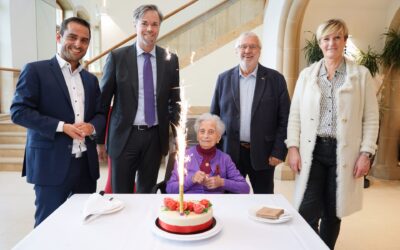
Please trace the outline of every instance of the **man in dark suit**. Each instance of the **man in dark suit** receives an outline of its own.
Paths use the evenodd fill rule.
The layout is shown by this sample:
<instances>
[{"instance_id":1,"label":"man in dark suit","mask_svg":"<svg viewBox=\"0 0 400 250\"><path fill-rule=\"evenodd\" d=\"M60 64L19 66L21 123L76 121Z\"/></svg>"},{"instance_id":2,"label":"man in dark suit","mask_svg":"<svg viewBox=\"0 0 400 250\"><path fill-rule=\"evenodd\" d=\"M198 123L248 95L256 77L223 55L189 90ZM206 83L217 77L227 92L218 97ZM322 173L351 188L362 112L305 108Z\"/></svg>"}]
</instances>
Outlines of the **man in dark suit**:
<instances>
[{"instance_id":1,"label":"man in dark suit","mask_svg":"<svg viewBox=\"0 0 400 250\"><path fill-rule=\"evenodd\" d=\"M219 75L216 85L215 91L211 106L211 112L220 116L226 126L226 131L220 144L222 150L230 155L244 177L249 176L254 193L273 193L274 187L273 179L275 167L285 159L287 152L285 143L290 101L284 77L276 71L265 67L258 63L261 49L261 44L257 35L251 32L247 32L240 35L236 43L236 51L240 59L239 65Z\"/></svg>"},{"instance_id":2,"label":"man in dark suit","mask_svg":"<svg viewBox=\"0 0 400 250\"><path fill-rule=\"evenodd\" d=\"M155 5L141 5L133 13L137 36L137 41L133 45L114 50L109 55L105 64L101 83L102 101L105 111L109 112L112 99L113 103L106 140L107 152L111 159L112 173L111 183L113 193L132 193L137 173L136 192L141 193L149 193L156 183L162 155L166 155L168 151L169 127L170 123L176 124L179 117L179 67L177 55L167 53L165 49L155 46L163 16ZM99 145L98 149L101 158L105 159L104 145ZM104 135L97 143L104 144Z\"/></svg>"},{"instance_id":3,"label":"man in dark suit","mask_svg":"<svg viewBox=\"0 0 400 250\"><path fill-rule=\"evenodd\" d=\"M63 21L56 39L60 49L56 56L49 60L28 63L22 71L18 81L14 98L11 107L11 117L13 122L27 128L27 140L22 175L27 177L28 182L34 184L36 199L35 227L55 210L71 195L75 193L92 193L96 191L96 182L99 177L99 166L95 140L92 138L97 133L103 133L105 125L105 115L101 112L100 91L96 77L82 68L78 61L86 54L90 39L90 24L79 18L73 17Z\"/></svg>"}]
</instances>

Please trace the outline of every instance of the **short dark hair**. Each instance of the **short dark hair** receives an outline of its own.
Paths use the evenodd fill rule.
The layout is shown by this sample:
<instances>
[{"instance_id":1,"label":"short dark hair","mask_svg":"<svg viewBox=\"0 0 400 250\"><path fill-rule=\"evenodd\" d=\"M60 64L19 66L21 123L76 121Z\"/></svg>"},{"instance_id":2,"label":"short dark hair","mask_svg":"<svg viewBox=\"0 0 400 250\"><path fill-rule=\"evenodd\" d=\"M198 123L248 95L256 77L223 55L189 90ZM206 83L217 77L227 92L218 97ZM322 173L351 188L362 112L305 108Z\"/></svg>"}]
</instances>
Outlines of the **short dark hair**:
<instances>
[{"instance_id":1,"label":"short dark hair","mask_svg":"<svg viewBox=\"0 0 400 250\"><path fill-rule=\"evenodd\" d=\"M162 14L156 5L148 4L150 5L142 5L135 9L133 13L134 22L136 23L138 20L142 18L144 14L148 11L156 11L158 14L160 20L160 24L163 20L163 16Z\"/></svg>"},{"instance_id":2,"label":"short dark hair","mask_svg":"<svg viewBox=\"0 0 400 250\"><path fill-rule=\"evenodd\" d=\"M60 28L60 33L62 37L64 33L68 28L68 24L71 22L74 22L84 26L88 28L89 32L89 40L91 37L91 30L89 22L81 18L77 17L71 17L64 20L63 21Z\"/></svg>"}]
</instances>

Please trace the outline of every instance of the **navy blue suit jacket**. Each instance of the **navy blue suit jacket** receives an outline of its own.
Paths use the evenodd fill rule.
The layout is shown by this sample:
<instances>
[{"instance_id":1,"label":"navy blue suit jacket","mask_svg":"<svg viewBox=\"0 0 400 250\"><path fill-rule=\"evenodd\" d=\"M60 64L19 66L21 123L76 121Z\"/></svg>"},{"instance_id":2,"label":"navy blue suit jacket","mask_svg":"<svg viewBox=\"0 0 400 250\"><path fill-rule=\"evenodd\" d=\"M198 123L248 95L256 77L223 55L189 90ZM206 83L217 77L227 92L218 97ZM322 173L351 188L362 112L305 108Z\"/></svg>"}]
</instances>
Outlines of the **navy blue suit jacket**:
<instances>
[{"instance_id":1,"label":"navy blue suit jacket","mask_svg":"<svg viewBox=\"0 0 400 250\"><path fill-rule=\"evenodd\" d=\"M271 168L268 163L268 158L272 156L285 161L287 149L284 143L287 133L287 126L290 104L290 99L288 93L285 79L279 72L265 67L260 64L258 66L256 84L252 106L250 130L251 160L252 165L255 170L261 170ZM219 75L216 86L211 106L211 113L215 114L221 117L226 126L226 131L220 143L222 150L230 155L235 164L239 165L240 145L240 100L239 77L239 65Z\"/></svg>"},{"instance_id":2,"label":"navy blue suit jacket","mask_svg":"<svg viewBox=\"0 0 400 250\"><path fill-rule=\"evenodd\" d=\"M27 138L22 176L27 176L27 182L40 185L58 185L63 182L68 172L70 164L72 151L72 138L64 133L56 132L57 126L60 121L67 123L73 124L75 120L71 100L66 83L56 57L54 57L50 60L46 60L30 63L23 68L18 81L14 98L10 109L13 122L27 128ZM101 109L100 96L100 91L97 78L85 70L80 71L85 94L84 113L84 122L90 123L94 126L97 133L102 133L105 126L105 116ZM87 149L88 162L91 176L95 181L99 178L99 166L95 140L87 136L85 142Z\"/></svg>"}]
</instances>

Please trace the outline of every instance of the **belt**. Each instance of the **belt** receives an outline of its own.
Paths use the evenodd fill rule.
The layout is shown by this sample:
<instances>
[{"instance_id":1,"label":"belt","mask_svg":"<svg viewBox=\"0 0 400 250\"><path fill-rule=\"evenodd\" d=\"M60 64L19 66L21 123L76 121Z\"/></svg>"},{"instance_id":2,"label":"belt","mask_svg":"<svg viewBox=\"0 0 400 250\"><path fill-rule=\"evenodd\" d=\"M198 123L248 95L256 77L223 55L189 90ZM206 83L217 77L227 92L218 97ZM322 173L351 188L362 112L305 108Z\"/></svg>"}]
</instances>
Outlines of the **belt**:
<instances>
[{"instance_id":1,"label":"belt","mask_svg":"<svg viewBox=\"0 0 400 250\"><path fill-rule=\"evenodd\" d=\"M144 131L152 129L158 127L158 125L151 126L145 125L133 125L133 129L140 131Z\"/></svg>"},{"instance_id":2,"label":"belt","mask_svg":"<svg viewBox=\"0 0 400 250\"><path fill-rule=\"evenodd\" d=\"M323 137L317 136L316 142L318 143L329 144L336 144L337 142L336 138L332 137Z\"/></svg>"},{"instance_id":3,"label":"belt","mask_svg":"<svg viewBox=\"0 0 400 250\"><path fill-rule=\"evenodd\" d=\"M240 145L245 148L248 149L250 149L251 146L249 142L240 142Z\"/></svg>"}]
</instances>

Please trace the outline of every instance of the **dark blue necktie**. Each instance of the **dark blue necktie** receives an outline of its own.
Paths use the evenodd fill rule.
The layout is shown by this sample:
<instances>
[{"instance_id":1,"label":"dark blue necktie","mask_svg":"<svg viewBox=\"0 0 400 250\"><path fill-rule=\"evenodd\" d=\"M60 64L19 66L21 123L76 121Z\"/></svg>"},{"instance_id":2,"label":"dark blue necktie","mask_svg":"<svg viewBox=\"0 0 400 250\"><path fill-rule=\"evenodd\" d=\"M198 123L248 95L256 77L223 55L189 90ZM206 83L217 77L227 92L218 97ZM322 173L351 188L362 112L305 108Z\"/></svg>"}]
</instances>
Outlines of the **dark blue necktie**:
<instances>
[{"instance_id":1,"label":"dark blue necktie","mask_svg":"<svg viewBox=\"0 0 400 250\"><path fill-rule=\"evenodd\" d=\"M144 101L144 107L145 121L148 126L153 126L155 122L155 109L154 88L153 77L151 59L150 61L151 54L149 53L143 53L143 54L145 58L143 69L143 79Z\"/></svg>"}]
</instances>

